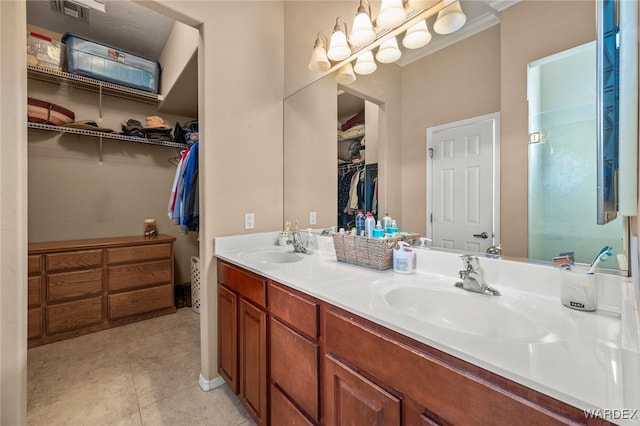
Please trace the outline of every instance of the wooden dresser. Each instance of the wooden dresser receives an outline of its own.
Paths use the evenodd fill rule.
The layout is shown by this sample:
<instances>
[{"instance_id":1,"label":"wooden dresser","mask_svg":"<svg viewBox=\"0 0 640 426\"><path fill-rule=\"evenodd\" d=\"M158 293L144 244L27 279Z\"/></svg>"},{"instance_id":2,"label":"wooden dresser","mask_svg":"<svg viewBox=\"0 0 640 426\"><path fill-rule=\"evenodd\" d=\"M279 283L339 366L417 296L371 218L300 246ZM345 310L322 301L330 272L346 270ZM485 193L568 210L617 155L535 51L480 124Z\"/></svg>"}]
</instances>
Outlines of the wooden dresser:
<instances>
[{"instance_id":1,"label":"wooden dresser","mask_svg":"<svg viewBox=\"0 0 640 426\"><path fill-rule=\"evenodd\" d=\"M28 346L32 347L157 316L175 312L174 295L173 246L175 238L168 235L160 235L152 239L136 236L34 243L29 244L28 259Z\"/></svg>"}]
</instances>

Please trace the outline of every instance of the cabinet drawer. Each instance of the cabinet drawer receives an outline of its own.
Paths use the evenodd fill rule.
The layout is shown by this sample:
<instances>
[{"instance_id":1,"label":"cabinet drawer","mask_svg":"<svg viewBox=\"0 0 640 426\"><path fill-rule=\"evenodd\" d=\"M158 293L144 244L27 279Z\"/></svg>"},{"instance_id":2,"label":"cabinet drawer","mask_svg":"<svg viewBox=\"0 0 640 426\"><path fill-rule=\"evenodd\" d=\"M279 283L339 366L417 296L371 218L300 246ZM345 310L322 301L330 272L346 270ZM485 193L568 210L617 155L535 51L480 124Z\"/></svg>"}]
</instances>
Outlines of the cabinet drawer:
<instances>
[{"instance_id":1,"label":"cabinet drawer","mask_svg":"<svg viewBox=\"0 0 640 426\"><path fill-rule=\"evenodd\" d=\"M172 265L170 260L141 263L113 266L108 267L108 288L109 292L126 290L143 287L156 284L172 283Z\"/></svg>"},{"instance_id":2,"label":"cabinet drawer","mask_svg":"<svg viewBox=\"0 0 640 426\"><path fill-rule=\"evenodd\" d=\"M28 277L28 307L35 307L41 305L41 276L37 276L33 277Z\"/></svg>"},{"instance_id":3,"label":"cabinet drawer","mask_svg":"<svg viewBox=\"0 0 640 426\"><path fill-rule=\"evenodd\" d=\"M319 346L274 318L270 318L271 362L271 380L296 402L308 416L317 421L319 420L318 370L319 366Z\"/></svg>"},{"instance_id":4,"label":"cabinet drawer","mask_svg":"<svg viewBox=\"0 0 640 426\"><path fill-rule=\"evenodd\" d=\"M76 268L85 268L101 266L102 262L102 249L94 249L92 250L85 250L46 254L46 267L47 271L53 271Z\"/></svg>"},{"instance_id":5,"label":"cabinet drawer","mask_svg":"<svg viewBox=\"0 0 640 426\"><path fill-rule=\"evenodd\" d=\"M33 309L28 309L28 338L30 339L34 338L38 338L42 336L42 308L37 308Z\"/></svg>"},{"instance_id":6,"label":"cabinet drawer","mask_svg":"<svg viewBox=\"0 0 640 426\"><path fill-rule=\"evenodd\" d=\"M250 300L262 308L266 308L266 280L259 276L232 266L222 262L218 262L218 282L235 291L246 299Z\"/></svg>"},{"instance_id":7,"label":"cabinet drawer","mask_svg":"<svg viewBox=\"0 0 640 426\"><path fill-rule=\"evenodd\" d=\"M54 334L78 329L101 323L103 318L103 302L102 297L96 297L94 298L58 304L46 307L46 316L47 334Z\"/></svg>"},{"instance_id":8,"label":"cabinet drawer","mask_svg":"<svg viewBox=\"0 0 640 426\"><path fill-rule=\"evenodd\" d=\"M111 248L107 249L107 263L111 264L115 263L132 262L157 259L170 258L172 253L172 243L162 243L160 244L154 244L116 248Z\"/></svg>"},{"instance_id":9,"label":"cabinet drawer","mask_svg":"<svg viewBox=\"0 0 640 426\"><path fill-rule=\"evenodd\" d=\"M100 295L103 291L103 286L102 269L93 269L80 271L49 274L47 278L47 303L59 302L76 298Z\"/></svg>"},{"instance_id":10,"label":"cabinet drawer","mask_svg":"<svg viewBox=\"0 0 640 426\"><path fill-rule=\"evenodd\" d=\"M289 400L276 386L272 385L270 394L271 398L270 408L271 424L281 426L311 426L315 423L310 422Z\"/></svg>"},{"instance_id":11,"label":"cabinet drawer","mask_svg":"<svg viewBox=\"0 0 640 426\"><path fill-rule=\"evenodd\" d=\"M281 285L271 282L269 286L269 309L270 313L276 316L284 322L317 341L318 335L319 305L316 303L300 295L296 292Z\"/></svg>"},{"instance_id":12,"label":"cabinet drawer","mask_svg":"<svg viewBox=\"0 0 640 426\"><path fill-rule=\"evenodd\" d=\"M28 273L31 274L38 273L42 270L42 266L41 263L42 255L29 255L28 258Z\"/></svg>"},{"instance_id":13,"label":"cabinet drawer","mask_svg":"<svg viewBox=\"0 0 640 426\"><path fill-rule=\"evenodd\" d=\"M172 283L165 285L115 294L108 296L109 319L118 319L172 307L174 306L174 287Z\"/></svg>"}]
</instances>

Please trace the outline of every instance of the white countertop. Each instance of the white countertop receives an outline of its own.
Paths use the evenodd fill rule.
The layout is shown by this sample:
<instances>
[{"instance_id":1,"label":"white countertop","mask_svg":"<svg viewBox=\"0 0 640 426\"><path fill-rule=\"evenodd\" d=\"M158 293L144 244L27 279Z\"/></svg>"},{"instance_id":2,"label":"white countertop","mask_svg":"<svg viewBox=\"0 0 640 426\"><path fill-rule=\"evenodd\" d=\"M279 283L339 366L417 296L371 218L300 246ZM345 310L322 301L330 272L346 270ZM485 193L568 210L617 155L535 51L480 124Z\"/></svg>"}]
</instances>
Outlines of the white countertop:
<instances>
[{"instance_id":1,"label":"white countertop","mask_svg":"<svg viewBox=\"0 0 640 426\"><path fill-rule=\"evenodd\" d=\"M504 298L519 303L535 313L537 306L544 306L545 318L539 321L563 323L558 336L533 343L523 340L481 336L453 331L418 320L388 304L382 294L399 286L422 286L435 290L448 291L458 279L458 271L462 265L458 253L417 248L417 273L409 275L396 274L391 270L381 272L339 262L335 258L319 254L305 255L301 262L264 264L244 255L248 250L267 249L291 251L291 247L276 247L277 232L219 237L215 241L215 256L346 310L416 340L581 409L616 410L608 420L624 425L640 425L640 410L632 421L624 418L640 407L640 350L638 346L637 311L625 315L624 305L629 310L637 309L636 303L624 303L632 292L630 280L617 276L599 275L599 309L595 312L582 312L566 308L560 303L559 270L546 265L482 258L480 262L486 281L501 292ZM492 298L460 290L462 297ZM624 327L620 317L621 310L631 327ZM488 299L477 299L483 304Z\"/></svg>"}]
</instances>

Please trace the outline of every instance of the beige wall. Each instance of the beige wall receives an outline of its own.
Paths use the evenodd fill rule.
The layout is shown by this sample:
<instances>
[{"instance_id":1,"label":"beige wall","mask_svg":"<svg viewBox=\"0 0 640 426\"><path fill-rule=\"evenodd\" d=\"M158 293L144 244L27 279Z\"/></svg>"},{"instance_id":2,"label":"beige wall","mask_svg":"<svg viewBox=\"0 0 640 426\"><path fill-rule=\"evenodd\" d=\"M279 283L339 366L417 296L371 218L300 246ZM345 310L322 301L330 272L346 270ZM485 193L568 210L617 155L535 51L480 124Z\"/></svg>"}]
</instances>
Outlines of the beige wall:
<instances>
[{"instance_id":1,"label":"beige wall","mask_svg":"<svg viewBox=\"0 0 640 426\"><path fill-rule=\"evenodd\" d=\"M326 228L336 224L337 198L336 157L337 159L336 127L325 124L337 121L337 85L334 79L329 78L318 81L286 98L284 102L284 146L284 220L298 221L299 229L312 228ZM309 222L309 211L317 212L317 224L312 226Z\"/></svg>"},{"instance_id":2,"label":"beige wall","mask_svg":"<svg viewBox=\"0 0 640 426\"><path fill-rule=\"evenodd\" d=\"M402 228L426 235L426 129L435 126L468 118L500 111L500 26L494 26L447 48L437 52L402 68L401 76L402 122L400 137L402 148L402 181L400 189L402 196Z\"/></svg>"},{"instance_id":3,"label":"beige wall","mask_svg":"<svg viewBox=\"0 0 640 426\"><path fill-rule=\"evenodd\" d=\"M0 5L0 91L0 185L0 413L0 425L26 425L27 314L27 157L26 112L25 108L27 79L25 69L26 53L23 47L26 43L26 7L23 1L2 1Z\"/></svg>"},{"instance_id":4,"label":"beige wall","mask_svg":"<svg viewBox=\"0 0 640 426\"><path fill-rule=\"evenodd\" d=\"M502 12L500 27L501 35L501 135L501 231L503 252L512 256L527 257L527 194L528 122L526 96L526 66L531 61L595 40L595 1L553 1L553 14L549 10L550 2L538 1L526 1L515 5Z\"/></svg>"}]
</instances>

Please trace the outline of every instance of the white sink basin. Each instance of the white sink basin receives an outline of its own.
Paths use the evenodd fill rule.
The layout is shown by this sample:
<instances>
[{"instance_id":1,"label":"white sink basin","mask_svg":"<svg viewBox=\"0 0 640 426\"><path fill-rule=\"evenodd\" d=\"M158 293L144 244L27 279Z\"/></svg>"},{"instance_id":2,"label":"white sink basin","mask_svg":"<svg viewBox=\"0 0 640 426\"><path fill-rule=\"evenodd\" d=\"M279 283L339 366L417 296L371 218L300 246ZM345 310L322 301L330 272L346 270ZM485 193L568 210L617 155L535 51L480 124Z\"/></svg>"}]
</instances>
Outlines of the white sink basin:
<instances>
[{"instance_id":1,"label":"white sink basin","mask_svg":"<svg viewBox=\"0 0 640 426\"><path fill-rule=\"evenodd\" d=\"M303 260L304 255L290 251L287 251L275 249L257 249L253 250L248 250L241 253L238 255L248 261L256 262L264 264L278 264L299 262Z\"/></svg>"},{"instance_id":2,"label":"white sink basin","mask_svg":"<svg viewBox=\"0 0 640 426\"><path fill-rule=\"evenodd\" d=\"M433 288L426 285L413 285L398 287L386 287L381 294L387 304L408 316L436 327L467 334L496 339L532 343L548 343L565 338L573 333L576 327L573 321L564 310L558 300L557 306L551 301L537 301L533 295L530 299L524 295L508 293L501 296L488 296L453 287L453 282L450 288L444 288L440 283L438 288Z\"/></svg>"}]
</instances>

